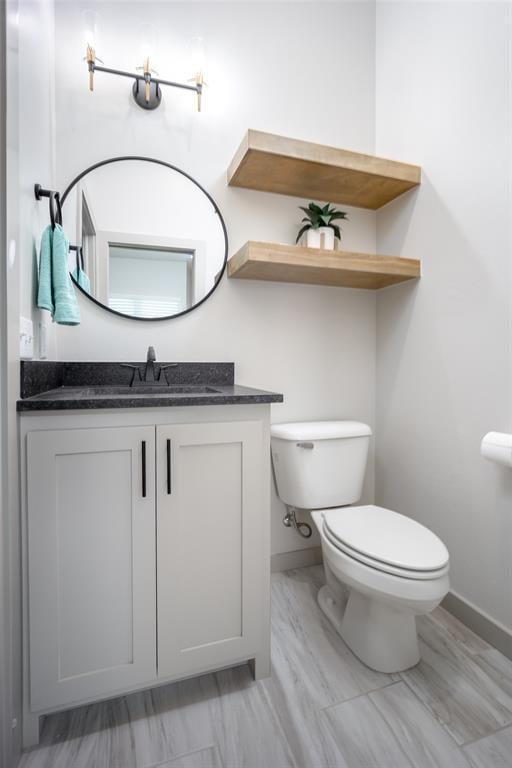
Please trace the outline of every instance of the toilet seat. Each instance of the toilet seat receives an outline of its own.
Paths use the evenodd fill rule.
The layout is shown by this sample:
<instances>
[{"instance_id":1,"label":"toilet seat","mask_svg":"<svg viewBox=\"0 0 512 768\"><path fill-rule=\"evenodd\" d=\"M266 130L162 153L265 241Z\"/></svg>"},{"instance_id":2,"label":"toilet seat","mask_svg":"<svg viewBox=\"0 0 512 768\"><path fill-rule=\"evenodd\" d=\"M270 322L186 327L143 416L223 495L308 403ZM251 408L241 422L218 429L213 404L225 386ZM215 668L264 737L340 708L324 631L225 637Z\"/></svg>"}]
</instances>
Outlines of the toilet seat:
<instances>
[{"instance_id":1,"label":"toilet seat","mask_svg":"<svg viewBox=\"0 0 512 768\"><path fill-rule=\"evenodd\" d=\"M404 578L424 580L439 578L449 571L449 554L443 542L432 532L421 524L394 511L372 505L357 507L342 507L323 511L323 531L326 537L335 548L350 557L372 568Z\"/></svg>"},{"instance_id":2,"label":"toilet seat","mask_svg":"<svg viewBox=\"0 0 512 768\"><path fill-rule=\"evenodd\" d=\"M323 531L325 537L337 551L358 562L380 572L406 579L415 580L430 580L442 577L449 572L449 564L439 569L426 571L412 570L396 567L390 565L370 558L342 544L331 535L324 524Z\"/></svg>"}]
</instances>

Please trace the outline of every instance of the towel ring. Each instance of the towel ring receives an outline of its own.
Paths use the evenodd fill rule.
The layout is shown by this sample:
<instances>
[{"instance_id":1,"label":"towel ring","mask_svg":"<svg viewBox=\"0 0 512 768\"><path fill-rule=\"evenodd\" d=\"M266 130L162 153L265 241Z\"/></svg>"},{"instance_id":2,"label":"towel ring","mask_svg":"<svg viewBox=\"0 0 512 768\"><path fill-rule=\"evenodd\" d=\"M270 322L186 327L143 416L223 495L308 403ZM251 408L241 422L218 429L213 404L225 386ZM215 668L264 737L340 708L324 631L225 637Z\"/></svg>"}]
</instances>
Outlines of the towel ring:
<instances>
[{"instance_id":1,"label":"towel ring","mask_svg":"<svg viewBox=\"0 0 512 768\"><path fill-rule=\"evenodd\" d=\"M60 193L51 191L49 197L49 209L51 225L53 230L55 229L55 225L58 224L62 226L62 212L60 198Z\"/></svg>"},{"instance_id":2,"label":"towel ring","mask_svg":"<svg viewBox=\"0 0 512 768\"><path fill-rule=\"evenodd\" d=\"M62 211L60 197L60 193L57 191L43 189L40 184L35 184L34 189L34 193L37 200L41 200L42 197L49 197L49 213L52 230L54 230L56 224L62 225Z\"/></svg>"},{"instance_id":3,"label":"towel ring","mask_svg":"<svg viewBox=\"0 0 512 768\"><path fill-rule=\"evenodd\" d=\"M56 205L57 210L56 223L57 223L62 226L62 210L60 198L60 193L55 191L54 198Z\"/></svg>"},{"instance_id":4,"label":"towel ring","mask_svg":"<svg viewBox=\"0 0 512 768\"><path fill-rule=\"evenodd\" d=\"M49 211L51 226L52 230L54 230L56 225L55 208L54 206L55 194L54 192L51 192L49 196Z\"/></svg>"},{"instance_id":5,"label":"towel ring","mask_svg":"<svg viewBox=\"0 0 512 768\"><path fill-rule=\"evenodd\" d=\"M76 263L77 277L80 271L85 272L84 265L84 259L83 250L82 246L69 245L69 250L76 252Z\"/></svg>"}]
</instances>

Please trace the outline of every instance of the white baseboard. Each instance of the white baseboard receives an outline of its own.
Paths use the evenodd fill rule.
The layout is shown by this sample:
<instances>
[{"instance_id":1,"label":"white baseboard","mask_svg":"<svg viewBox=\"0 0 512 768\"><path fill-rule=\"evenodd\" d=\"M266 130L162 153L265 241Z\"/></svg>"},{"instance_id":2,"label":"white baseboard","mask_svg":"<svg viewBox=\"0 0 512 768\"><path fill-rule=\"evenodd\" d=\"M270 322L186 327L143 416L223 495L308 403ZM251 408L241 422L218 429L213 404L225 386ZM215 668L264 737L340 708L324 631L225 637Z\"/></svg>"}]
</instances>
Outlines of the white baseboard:
<instances>
[{"instance_id":1,"label":"white baseboard","mask_svg":"<svg viewBox=\"0 0 512 768\"><path fill-rule=\"evenodd\" d=\"M442 607L461 621L483 639L502 653L512 660L512 631L499 622L489 616L484 612L468 601L461 597L456 593L450 592L445 598L442 603Z\"/></svg>"},{"instance_id":2,"label":"white baseboard","mask_svg":"<svg viewBox=\"0 0 512 768\"><path fill-rule=\"evenodd\" d=\"M271 573L280 572L293 569L310 566L322 563L322 554L320 545L319 546L282 553L277 553L271 556Z\"/></svg>"}]
</instances>

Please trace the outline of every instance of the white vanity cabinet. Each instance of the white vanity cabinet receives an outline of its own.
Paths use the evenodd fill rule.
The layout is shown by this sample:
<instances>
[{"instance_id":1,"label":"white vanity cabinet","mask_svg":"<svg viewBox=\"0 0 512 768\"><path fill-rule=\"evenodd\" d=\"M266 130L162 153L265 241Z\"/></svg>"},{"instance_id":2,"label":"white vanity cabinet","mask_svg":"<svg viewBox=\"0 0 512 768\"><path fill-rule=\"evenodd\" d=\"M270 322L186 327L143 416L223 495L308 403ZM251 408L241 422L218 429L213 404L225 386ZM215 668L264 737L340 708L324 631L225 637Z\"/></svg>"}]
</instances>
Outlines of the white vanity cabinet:
<instances>
[{"instance_id":1,"label":"white vanity cabinet","mask_svg":"<svg viewBox=\"0 0 512 768\"><path fill-rule=\"evenodd\" d=\"M154 469L155 439L154 428L146 426L32 431L27 436L27 467L28 550L31 706L34 710L60 706L91 697L104 695L122 686L133 686L154 676L156 667L155 506ZM146 457L146 481L142 477L143 451Z\"/></svg>"},{"instance_id":2,"label":"white vanity cabinet","mask_svg":"<svg viewBox=\"0 0 512 768\"><path fill-rule=\"evenodd\" d=\"M21 443L24 456L25 650L25 679L24 744L37 742L38 715L254 659L256 676L269 674L269 405L246 405L37 414L21 416Z\"/></svg>"},{"instance_id":3,"label":"white vanity cabinet","mask_svg":"<svg viewBox=\"0 0 512 768\"><path fill-rule=\"evenodd\" d=\"M179 673L185 675L210 666L223 667L233 659L249 658L258 640L261 616L257 607L261 597L261 566L263 551L263 537L261 491L262 462L270 459L261 454L261 424L249 421L235 423L191 424L157 427L157 558L158 672L165 677Z\"/></svg>"}]
</instances>

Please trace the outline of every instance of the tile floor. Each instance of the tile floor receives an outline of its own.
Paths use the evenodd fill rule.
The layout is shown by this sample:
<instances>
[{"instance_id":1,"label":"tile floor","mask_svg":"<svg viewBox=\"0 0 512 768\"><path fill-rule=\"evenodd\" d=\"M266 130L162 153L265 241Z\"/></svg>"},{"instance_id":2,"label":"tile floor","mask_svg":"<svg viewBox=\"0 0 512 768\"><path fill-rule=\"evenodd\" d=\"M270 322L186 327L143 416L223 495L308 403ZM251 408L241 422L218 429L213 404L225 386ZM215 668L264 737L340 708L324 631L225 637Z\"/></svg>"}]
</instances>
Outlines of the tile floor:
<instances>
[{"instance_id":1,"label":"tile floor","mask_svg":"<svg viewBox=\"0 0 512 768\"><path fill-rule=\"evenodd\" d=\"M324 581L321 565L273 575L273 677L254 683L246 665L46 718L40 746L22 756L21 768L322 768L512 768L512 663L440 608L418 621L423 659L417 667L399 675L386 675L370 671L351 654L316 605L316 592Z\"/></svg>"}]
</instances>

